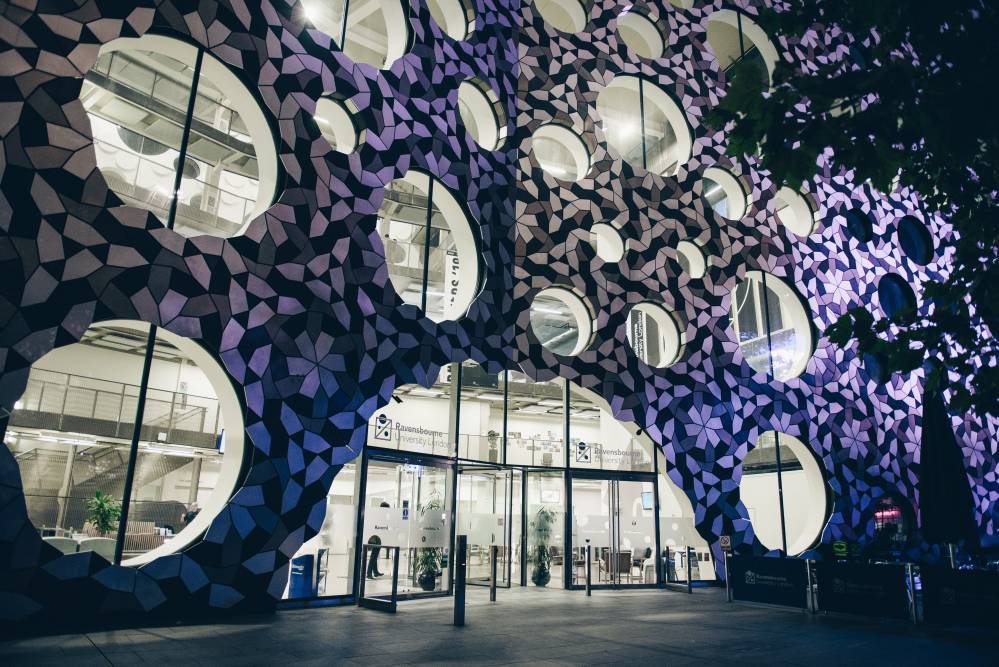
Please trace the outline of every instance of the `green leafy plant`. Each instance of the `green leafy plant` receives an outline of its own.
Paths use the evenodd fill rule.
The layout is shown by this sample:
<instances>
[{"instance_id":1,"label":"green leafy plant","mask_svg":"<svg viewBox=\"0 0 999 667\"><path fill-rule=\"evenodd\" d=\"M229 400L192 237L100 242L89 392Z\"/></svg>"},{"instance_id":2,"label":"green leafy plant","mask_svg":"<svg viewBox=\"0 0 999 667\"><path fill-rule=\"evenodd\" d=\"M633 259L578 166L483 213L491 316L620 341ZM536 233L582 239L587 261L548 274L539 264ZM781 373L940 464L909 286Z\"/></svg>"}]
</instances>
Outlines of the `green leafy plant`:
<instances>
[{"instance_id":1,"label":"green leafy plant","mask_svg":"<svg viewBox=\"0 0 999 667\"><path fill-rule=\"evenodd\" d=\"M437 579L443 564L443 549L439 547L424 547L417 550L414 566L417 577L417 581L423 590L431 591L436 589ZM425 521L429 513L440 513L443 509L443 502L439 494L435 490L420 510L421 522Z\"/></svg>"},{"instance_id":2,"label":"green leafy plant","mask_svg":"<svg viewBox=\"0 0 999 667\"><path fill-rule=\"evenodd\" d=\"M97 490L94 497L86 501L87 521L92 524L99 534L106 537L115 527L120 517L121 511L120 504L111 497Z\"/></svg>"},{"instance_id":3,"label":"green leafy plant","mask_svg":"<svg viewBox=\"0 0 999 667\"><path fill-rule=\"evenodd\" d=\"M550 548L551 532L555 519L555 512L543 506L538 511L532 523L531 541L534 545L529 559L533 564L531 579L536 586L543 587L547 585L551 578L550 568L551 560Z\"/></svg>"},{"instance_id":4,"label":"green leafy plant","mask_svg":"<svg viewBox=\"0 0 999 667\"><path fill-rule=\"evenodd\" d=\"M973 408L982 416L999 414L999 365L994 333L999 330L999 122L997 87L983 83L992 80L999 64L995 49L981 47L992 43L999 26L999 4L985 0L955 0L945 3L870 2L866 0L813 1L793 0L776 8L761 8L754 20L776 41L779 35L794 40L816 26L845 32L837 57L811 63L807 71L782 59L775 66L770 90L745 59L727 70L727 94L708 118L712 127L728 129L728 154L757 156L774 181L795 188L815 177L817 160L851 171L854 183L906 198L911 187L930 211L939 211L956 233L956 239L936 254L949 257L939 278L923 280L923 309L920 315L910 309L889 319L863 305L847 310L826 332L831 342L843 348L855 341L860 354L881 368L883 383L893 374L925 369L927 395L947 390L949 407L954 413Z\"/></svg>"}]
</instances>

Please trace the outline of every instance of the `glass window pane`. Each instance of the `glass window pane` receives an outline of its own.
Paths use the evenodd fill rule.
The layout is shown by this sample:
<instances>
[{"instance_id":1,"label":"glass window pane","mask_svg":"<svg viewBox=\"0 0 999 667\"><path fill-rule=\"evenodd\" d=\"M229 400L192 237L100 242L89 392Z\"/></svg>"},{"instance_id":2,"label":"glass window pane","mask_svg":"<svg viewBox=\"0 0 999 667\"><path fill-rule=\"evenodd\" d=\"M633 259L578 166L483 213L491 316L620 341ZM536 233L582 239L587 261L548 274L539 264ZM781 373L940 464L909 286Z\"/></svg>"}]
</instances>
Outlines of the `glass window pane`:
<instances>
[{"instance_id":1,"label":"glass window pane","mask_svg":"<svg viewBox=\"0 0 999 667\"><path fill-rule=\"evenodd\" d=\"M503 389L502 374L488 373L475 362L465 362L462 366L461 389L461 405L459 413L459 431L458 454L459 458L500 464L503 460Z\"/></svg>"},{"instance_id":2,"label":"glass window pane","mask_svg":"<svg viewBox=\"0 0 999 667\"><path fill-rule=\"evenodd\" d=\"M527 536L527 574L528 586L540 586L563 587L563 572L565 552L564 525L565 515L564 478L562 472L542 472L532 471L527 474L528 481Z\"/></svg>"},{"instance_id":3,"label":"glass window pane","mask_svg":"<svg viewBox=\"0 0 999 667\"><path fill-rule=\"evenodd\" d=\"M97 163L109 186L127 204L150 211L166 224L178 160L185 116L193 79L193 68L188 64L154 52L132 47L102 54L86 76L81 91L81 100L90 117Z\"/></svg>"},{"instance_id":4,"label":"glass window pane","mask_svg":"<svg viewBox=\"0 0 999 667\"><path fill-rule=\"evenodd\" d=\"M363 538L367 544L400 547L399 579L398 592L402 594L448 590L448 562L450 555L450 506L452 502L451 471L446 468L376 461L368 463ZM365 595L372 596L391 593L391 557L386 550L380 549L361 567L367 579Z\"/></svg>"},{"instance_id":5,"label":"glass window pane","mask_svg":"<svg viewBox=\"0 0 999 667\"><path fill-rule=\"evenodd\" d=\"M552 467L563 467L565 463L564 436L564 380L558 378L545 382L535 382L519 371L508 371L509 393L507 448L507 464Z\"/></svg>"},{"instance_id":6,"label":"glass window pane","mask_svg":"<svg viewBox=\"0 0 999 667\"><path fill-rule=\"evenodd\" d=\"M453 400L456 380L456 365L444 366L433 386L429 389L418 385L405 385L396 389L390 402L376 413L369 424L367 442L370 447L401 450L447 457L455 456L453 427L456 405Z\"/></svg>"}]
</instances>

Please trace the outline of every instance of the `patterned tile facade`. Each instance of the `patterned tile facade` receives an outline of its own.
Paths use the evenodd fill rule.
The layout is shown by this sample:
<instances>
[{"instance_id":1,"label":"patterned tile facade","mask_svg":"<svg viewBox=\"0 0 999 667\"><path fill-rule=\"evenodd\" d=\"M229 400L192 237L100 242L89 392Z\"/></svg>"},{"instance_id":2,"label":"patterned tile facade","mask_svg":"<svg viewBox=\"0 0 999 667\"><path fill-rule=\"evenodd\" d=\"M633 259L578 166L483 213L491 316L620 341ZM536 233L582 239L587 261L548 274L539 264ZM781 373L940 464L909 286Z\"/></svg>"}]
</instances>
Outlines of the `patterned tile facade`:
<instances>
[{"instance_id":1,"label":"patterned tile facade","mask_svg":"<svg viewBox=\"0 0 999 667\"><path fill-rule=\"evenodd\" d=\"M139 568L116 567L90 552L63 556L42 542L27 517L17 465L7 448L0 448L0 616L11 619L139 612L165 614L270 607L285 587L290 556L320 528L331 479L363 448L366 422L400 384L432 382L443 364L472 358L492 371L516 363L541 380L559 375L601 394L621 420L635 421L662 445L671 476L693 503L698 528L719 557L718 535L729 534L739 552L762 552L737 493L742 461L760 433L776 428L812 447L831 487L832 515L822 539L865 540L872 534L874 505L886 492L918 508L921 376L893 377L886 387L869 378L854 354L820 340L804 375L785 383L769 382L745 363L729 323L730 293L747 270L764 269L796 285L819 332L850 306L878 303L877 281L894 272L915 287L946 271L950 228L907 189L885 197L823 161L806 189L818 206L816 231L805 240L790 234L772 215L776 187L754 162L723 156L725 135L703 128L703 117L724 92L724 78L706 47L706 20L722 1L681 9L667 3L596 1L584 32L569 36L546 25L532 5L509 0L475 0L476 30L462 43L444 36L420 0L409 0L412 48L386 71L352 63L287 0L174 1L20 0L3 4L0 108L0 406L9 410L23 391L30 365L49 350L77 341L91 323L118 318L148 321L195 340L217 356L243 395L252 458L242 485L199 544ZM88 118L79 100L82 76L96 60L101 43L150 32L165 33L200 45L232 68L256 95L273 128L284 179L275 203L237 239L183 238L143 211L121 205L96 167ZM466 318L435 324L401 301L390 284L375 219L387 183L414 167L428 172L464 198L480 234L484 284ZM693 155L674 178L637 171L608 148L595 109L597 92L618 74L639 74L668 91L684 110L695 138ZM529 327L528 304L536 292L557 283L583 294L596 315L595 338L578 358L557 357L540 346ZM983 540L995 540L999 529L997 423L955 415ZM681 360L665 370L639 362L625 341L628 307L645 299L661 301L682 318L687 342ZM594 148L592 172L578 183L564 184L541 171L530 151L531 131L551 119L573 127ZM466 133L457 110L457 85L472 76L493 87L514 126L500 150L486 153ZM330 149L310 116L323 93L352 100L367 135L358 151L347 156ZM751 208L738 223L721 219L700 198L700 173L715 164L730 167L750 186ZM649 13L667 29L667 52L657 61L640 61L618 40L616 18L627 4ZM925 268L906 261L895 239L896 222L912 214L932 228L939 251ZM586 240L592 223L617 220L631 247L621 263L604 263ZM836 53L837 35L809 35L805 42L779 42L782 55L803 66ZM682 239L695 240L711 258L706 277L694 280L681 272L674 247ZM845 235L843 212L857 206L873 214L875 238L861 245Z\"/></svg>"}]
</instances>

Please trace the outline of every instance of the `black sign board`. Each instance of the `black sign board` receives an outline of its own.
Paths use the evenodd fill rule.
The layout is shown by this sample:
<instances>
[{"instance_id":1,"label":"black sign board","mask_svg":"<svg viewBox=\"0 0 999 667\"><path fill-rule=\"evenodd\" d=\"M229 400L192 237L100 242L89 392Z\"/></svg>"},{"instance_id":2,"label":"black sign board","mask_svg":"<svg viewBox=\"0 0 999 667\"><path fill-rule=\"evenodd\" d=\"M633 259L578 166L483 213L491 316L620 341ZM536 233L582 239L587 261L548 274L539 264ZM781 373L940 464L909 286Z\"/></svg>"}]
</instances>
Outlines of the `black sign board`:
<instances>
[{"instance_id":1,"label":"black sign board","mask_svg":"<svg viewBox=\"0 0 999 667\"><path fill-rule=\"evenodd\" d=\"M999 573L984 571L963 571L940 567L930 567L922 566L920 570L923 598L924 619L928 622L949 623L963 625L983 625L993 627L999 625Z\"/></svg>"},{"instance_id":2,"label":"black sign board","mask_svg":"<svg viewBox=\"0 0 999 667\"><path fill-rule=\"evenodd\" d=\"M825 611L891 618L908 619L909 615L908 597L905 567L901 565L872 565L853 563L840 563L821 561L815 567L818 590L818 609Z\"/></svg>"},{"instance_id":3,"label":"black sign board","mask_svg":"<svg viewBox=\"0 0 999 667\"><path fill-rule=\"evenodd\" d=\"M733 599L807 609L807 565L805 560L790 558L770 558L750 556L737 556L729 558L729 584Z\"/></svg>"}]
</instances>

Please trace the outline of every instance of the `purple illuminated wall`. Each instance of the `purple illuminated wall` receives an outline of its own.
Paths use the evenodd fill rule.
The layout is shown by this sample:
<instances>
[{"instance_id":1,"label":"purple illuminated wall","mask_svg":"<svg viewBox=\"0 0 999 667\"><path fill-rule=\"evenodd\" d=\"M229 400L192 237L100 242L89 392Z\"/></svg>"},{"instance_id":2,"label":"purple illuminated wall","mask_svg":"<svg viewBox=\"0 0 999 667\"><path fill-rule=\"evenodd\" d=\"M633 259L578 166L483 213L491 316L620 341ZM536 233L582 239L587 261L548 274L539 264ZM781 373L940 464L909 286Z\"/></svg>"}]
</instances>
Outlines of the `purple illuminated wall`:
<instances>
[{"instance_id":1,"label":"purple illuminated wall","mask_svg":"<svg viewBox=\"0 0 999 667\"><path fill-rule=\"evenodd\" d=\"M915 288L946 271L950 227L904 188L888 197L852 180L850 173L822 162L806 190L817 206L818 224L807 240L790 234L773 215L776 187L754 162L723 156L724 134L703 128L703 117L724 92L723 77L706 47L705 22L721 1L682 10L666 3L597 1L584 32L567 36L547 26L531 6L508 0L475 0L476 30L460 44L442 35L420 0L409 0L413 46L388 71L352 64L288 2L74 1L9 4L2 24L0 197L0 406L9 410L23 391L30 365L53 348L76 342L92 322L120 318L148 321L197 341L217 356L243 394L252 456L244 483L198 545L137 569L112 566L91 552L63 556L42 542L26 515L17 463L0 447L0 617L23 619L50 613L176 612L266 606L282 594L291 556L322 524L328 489L340 466L355 457L365 442L365 423L400 384L431 383L445 363L473 359L494 372L513 362L540 380L559 375L601 394L619 419L637 422L663 447L671 478L693 503L698 528L719 558L718 535L730 534L738 552L762 552L737 493L742 461L761 432L778 429L811 446L831 489L831 516L821 539L867 540L873 533L874 506L887 493L918 509L921 374L892 378L885 386L870 379L854 353L820 340L803 376L775 383L746 365L729 324L730 292L749 269L764 269L796 286L819 332L855 304L877 307L879 278L894 273ZM121 206L97 169L87 116L77 96L102 43L151 31L166 33L198 43L236 70L257 96L272 125L285 178L275 204L237 239L181 238L144 211ZM390 284L375 220L385 184L413 168L426 170L463 197L478 226L486 282L466 318L434 324L401 301ZM596 94L617 74L640 74L666 90L682 107L695 137L693 155L674 178L634 170L608 148L595 112ZM530 329L527 307L535 293L556 283L583 293L596 315L595 340L576 358L557 357L540 346ZM997 540L997 423L957 414L952 420L964 453L982 540ZM659 371L639 362L625 341L629 306L647 299L661 301L685 323L686 344L680 362ZM529 150L532 130L551 119L572 126L594 149L591 175L570 186L542 173ZM480 150L457 116L457 84L473 75L491 85L512 120L507 141L495 153ZM351 156L331 151L311 117L317 98L331 92L354 101L368 136ZM750 192L750 210L738 223L723 220L699 197L701 172L716 163L740 173ZM667 52L657 61L640 61L617 40L616 18L626 4L647 12L667 28ZM903 215L914 215L931 229L938 249L926 267L904 257L894 232ZM587 239L592 223L619 219L631 249L618 265L598 259ZM682 274L674 247L683 239L695 240L712 259L703 280ZM809 44L778 42L782 56L805 66L835 50L832 37ZM843 212L858 206L874 219L874 239L862 244L845 235Z\"/></svg>"}]
</instances>

